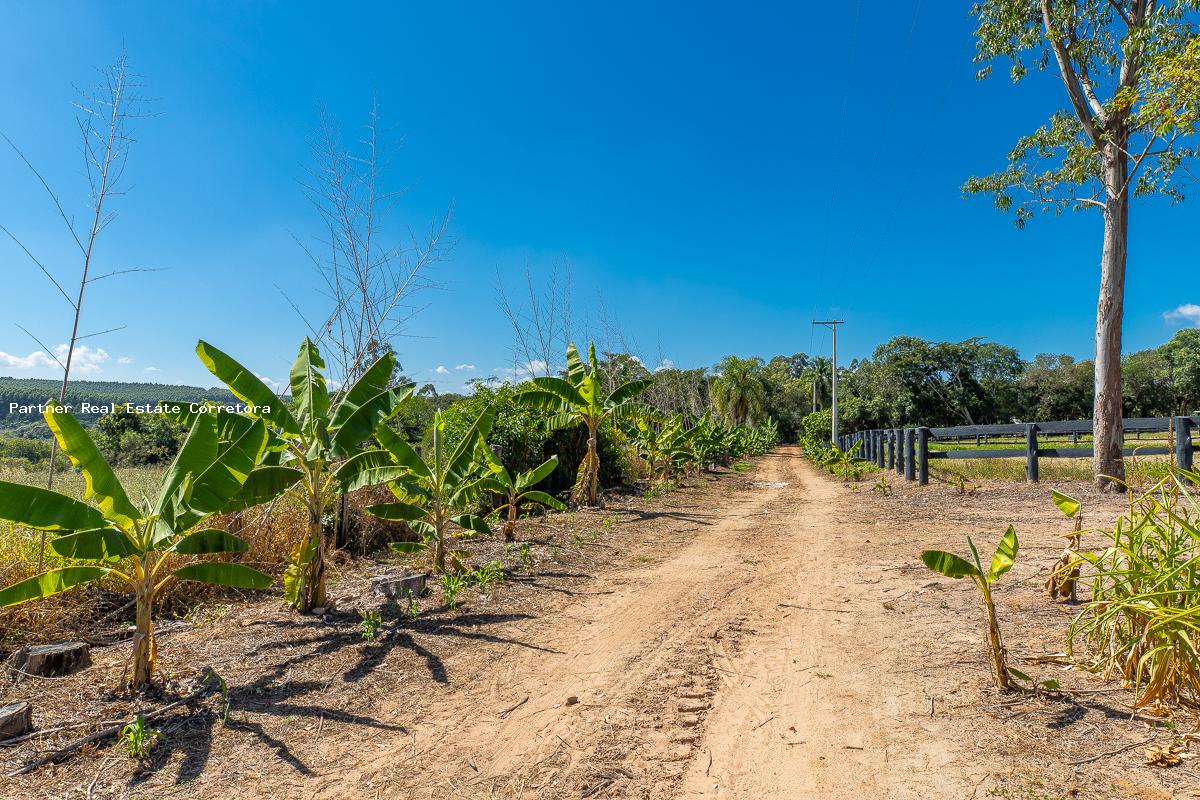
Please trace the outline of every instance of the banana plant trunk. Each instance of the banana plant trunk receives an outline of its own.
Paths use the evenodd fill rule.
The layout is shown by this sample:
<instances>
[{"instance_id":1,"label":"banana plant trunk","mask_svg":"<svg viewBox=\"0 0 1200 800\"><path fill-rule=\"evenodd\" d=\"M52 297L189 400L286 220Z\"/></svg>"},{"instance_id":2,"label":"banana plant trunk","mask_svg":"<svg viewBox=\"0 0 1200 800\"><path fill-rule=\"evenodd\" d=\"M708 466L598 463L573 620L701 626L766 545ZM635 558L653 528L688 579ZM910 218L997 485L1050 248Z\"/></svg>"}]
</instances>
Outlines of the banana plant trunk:
<instances>
[{"instance_id":1,"label":"banana plant trunk","mask_svg":"<svg viewBox=\"0 0 1200 800\"><path fill-rule=\"evenodd\" d=\"M143 576L135 589L135 632L133 642L133 654L131 686L134 690L139 690L150 685L156 661L156 645L154 637L152 614L153 610L153 585L149 575L150 566L148 553L142 557L140 568Z\"/></svg>"},{"instance_id":2,"label":"banana plant trunk","mask_svg":"<svg viewBox=\"0 0 1200 800\"><path fill-rule=\"evenodd\" d=\"M1128 159L1124 147L1126 140L1109 144L1104 153L1105 182L1108 195L1104 210L1104 232L1095 344L1094 449L1094 480L1101 490L1120 489L1125 476L1122 450L1123 440L1121 357L1123 305L1127 251L1129 193L1125 187L1128 180Z\"/></svg>"},{"instance_id":3,"label":"banana plant trunk","mask_svg":"<svg viewBox=\"0 0 1200 800\"><path fill-rule=\"evenodd\" d=\"M313 548L313 555L307 569L307 576L301 599L301 611L308 614L312 609L325 606L327 601L326 593L325 545L322 527L322 510L320 500L314 497L309 506L308 536Z\"/></svg>"},{"instance_id":4,"label":"banana plant trunk","mask_svg":"<svg viewBox=\"0 0 1200 800\"><path fill-rule=\"evenodd\" d=\"M1013 688L1012 679L1008 671L1006 660L1006 653L1003 644L990 587L984 581L983 594L987 615L987 632L995 682L998 689L1003 692L1009 691Z\"/></svg>"},{"instance_id":5,"label":"banana plant trunk","mask_svg":"<svg viewBox=\"0 0 1200 800\"><path fill-rule=\"evenodd\" d=\"M515 528L518 516L517 498L515 494L510 495L510 501L507 512L507 516L503 531L505 541L512 542L516 541L515 532Z\"/></svg>"},{"instance_id":6,"label":"banana plant trunk","mask_svg":"<svg viewBox=\"0 0 1200 800\"><path fill-rule=\"evenodd\" d=\"M573 503L577 506L596 506L598 502L599 459L598 452L598 422L588 421L588 433L587 450L573 494Z\"/></svg>"},{"instance_id":7,"label":"banana plant trunk","mask_svg":"<svg viewBox=\"0 0 1200 800\"><path fill-rule=\"evenodd\" d=\"M445 543L445 535L448 522L439 511L436 516L435 520L436 538L433 550L433 563L434 573L438 575L445 573L445 560L446 556Z\"/></svg>"}]
</instances>

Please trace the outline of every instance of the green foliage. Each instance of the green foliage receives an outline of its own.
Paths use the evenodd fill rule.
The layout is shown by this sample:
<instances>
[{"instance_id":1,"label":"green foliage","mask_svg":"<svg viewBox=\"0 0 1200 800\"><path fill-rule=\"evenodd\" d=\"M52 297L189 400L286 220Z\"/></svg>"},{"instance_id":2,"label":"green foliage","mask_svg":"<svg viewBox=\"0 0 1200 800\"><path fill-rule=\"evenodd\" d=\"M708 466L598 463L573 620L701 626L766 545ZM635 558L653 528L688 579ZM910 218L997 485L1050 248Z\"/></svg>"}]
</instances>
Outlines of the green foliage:
<instances>
[{"instance_id":1,"label":"green foliage","mask_svg":"<svg viewBox=\"0 0 1200 800\"><path fill-rule=\"evenodd\" d=\"M987 618L987 631L992 660L994 681L1001 692L1013 688L1012 670L1008 667L992 596L992 586L1014 566L1019 550L1019 542L1014 528L1010 525L999 541L988 570L984 570L977 550L971 538L967 539L972 558L968 560L949 552L928 550L921 553L920 559L929 569L952 579L968 578L978 587L984 602ZM1029 677L1019 673L1027 681Z\"/></svg>"},{"instance_id":2,"label":"green foliage","mask_svg":"<svg viewBox=\"0 0 1200 800\"><path fill-rule=\"evenodd\" d=\"M605 391L594 345L589 345L588 363L584 364L573 342L567 349L567 378L551 377L532 378L519 392L518 401L527 407L552 413L546 425L551 429L562 429L581 426L587 430L587 449L579 470L572 496L574 504L595 506L598 502L601 464L599 450L600 429L605 422L645 415L648 408L633 401L651 386L650 379L639 379L620 384L610 391Z\"/></svg>"},{"instance_id":3,"label":"green foliage","mask_svg":"<svg viewBox=\"0 0 1200 800\"><path fill-rule=\"evenodd\" d=\"M184 438L184 428L181 423L167 414L134 412L126 408L119 408L99 418L97 425L97 445L108 461L115 466L137 466L151 464L166 463L175 455Z\"/></svg>"},{"instance_id":4,"label":"green foliage","mask_svg":"<svg viewBox=\"0 0 1200 800\"><path fill-rule=\"evenodd\" d=\"M386 453L365 454L361 445L383 426L412 394L412 386L394 387L395 357L389 350L377 359L350 386L331 396L323 372L325 366L317 346L305 337L290 372L291 409L249 369L207 342L199 341L196 350L202 362L249 409L244 417L226 413L198 415L218 418L223 434L233 435L255 419L266 426L269 441L261 466L247 482L247 491L238 499L241 509L261 503L291 487L308 510L308 524L292 550L291 563L284 577L285 598L302 612L326 604L325 539L323 521L334 500L349 491L387 481L399 473L396 467L385 465ZM342 462L334 475L333 463Z\"/></svg>"},{"instance_id":5,"label":"green foliage","mask_svg":"<svg viewBox=\"0 0 1200 800\"><path fill-rule=\"evenodd\" d=\"M1078 559L1093 569L1091 598L1070 625L1070 645L1083 638L1093 656L1087 666L1105 676L1118 675L1134 689L1139 708L1160 703L1181 703L1195 707L1200 701L1200 655L1194 643L1200 625L1200 520L1193 488L1200 474L1175 470L1146 493L1132 500L1129 511L1104 533L1108 541L1103 549L1077 553Z\"/></svg>"},{"instance_id":6,"label":"green foliage","mask_svg":"<svg viewBox=\"0 0 1200 800\"><path fill-rule=\"evenodd\" d=\"M445 425L440 411L436 416L429 446L422 455L385 425L375 431L381 449L365 451L342 466L336 475L351 487L361 479L373 484L385 479L397 502L367 506L367 512L381 519L406 523L419 537L418 541L392 542L389 547L402 554L428 553L434 573L445 573L448 560L454 571L461 571L466 553L452 548L453 541L491 532L485 520L471 512L484 488L483 461L480 453L493 420L491 413L485 412L475 420L470 429L452 448L445 438Z\"/></svg>"},{"instance_id":7,"label":"green foliage","mask_svg":"<svg viewBox=\"0 0 1200 800\"><path fill-rule=\"evenodd\" d=\"M1021 227L1039 210L1062 214L1065 210L1098 207L1117 196L1161 194L1177 202L1184 196L1174 174L1185 160L1195 156L1195 148L1185 143L1195 131L1198 105L1193 91L1200 81L1200 49L1196 45L1196 0L1157 5L1123 0L1108 2L1046 3L1043 8L1026 0L980 0L971 9L977 20L978 62L986 65L979 75L986 77L994 61L1008 62L1014 83L1028 76L1031 68L1056 70L1069 110L1054 111L1048 123L1016 142L1004 171L966 181L965 192L991 194L999 210L1012 212ZM1128 163L1129 180L1117 186L1105 181L1106 164Z\"/></svg>"},{"instance_id":8,"label":"green foliage","mask_svg":"<svg viewBox=\"0 0 1200 800\"><path fill-rule=\"evenodd\" d=\"M130 757L142 761L148 759L156 745L163 737L162 731L147 727L143 713L139 712L131 723L124 726L120 732L120 741L123 748Z\"/></svg>"},{"instance_id":9,"label":"green foliage","mask_svg":"<svg viewBox=\"0 0 1200 800\"><path fill-rule=\"evenodd\" d=\"M729 354L714 368L718 375L713 379L710 390L714 408L725 418L735 424L746 424L763 417L768 389L767 378L762 359L757 357L744 358Z\"/></svg>"},{"instance_id":10,"label":"green foliage","mask_svg":"<svg viewBox=\"0 0 1200 800\"><path fill-rule=\"evenodd\" d=\"M481 489L499 496L500 503L491 514L497 518L505 516L504 534L506 541L515 541L515 525L520 513L543 507L566 511L566 505L551 495L533 488L544 480L556 469L558 462L554 456L536 467L513 477L489 447L481 447L480 451L486 463L489 474L480 484Z\"/></svg>"},{"instance_id":11,"label":"green foliage","mask_svg":"<svg viewBox=\"0 0 1200 800\"><path fill-rule=\"evenodd\" d=\"M137 622L134 643L132 686L140 689L152 680L155 661L153 610L155 598L175 580L188 580L242 588L267 588L271 578L239 563L201 559L177 566L178 557L242 553L248 548L240 537L202 525L210 516L229 510L267 447L268 433L262 422L248 423L240 435L222 443L214 415L199 415L162 482L156 501L144 498L136 506L86 431L70 414L59 413L50 406L43 414L61 449L85 478L84 502L47 489L0 481L0 519L56 535L49 545L56 554L70 561L68 566L54 568L0 590L0 606L10 606L64 592L76 586L109 577L125 584L134 595Z\"/></svg>"},{"instance_id":12,"label":"green foliage","mask_svg":"<svg viewBox=\"0 0 1200 800\"><path fill-rule=\"evenodd\" d=\"M499 583L505 581L505 573L503 567L499 561L493 561L478 567L469 573L470 578L481 593L486 591L489 586L495 583Z\"/></svg>"},{"instance_id":13,"label":"green foliage","mask_svg":"<svg viewBox=\"0 0 1200 800\"><path fill-rule=\"evenodd\" d=\"M467 581L461 572L448 572L442 574L439 580L443 603L449 610L457 610L460 592L467 587Z\"/></svg>"},{"instance_id":14,"label":"green foliage","mask_svg":"<svg viewBox=\"0 0 1200 800\"><path fill-rule=\"evenodd\" d=\"M366 641L375 641L378 637L382 624L382 618L380 612L375 609L369 609L362 612L362 618L359 624L362 639Z\"/></svg>"}]
</instances>

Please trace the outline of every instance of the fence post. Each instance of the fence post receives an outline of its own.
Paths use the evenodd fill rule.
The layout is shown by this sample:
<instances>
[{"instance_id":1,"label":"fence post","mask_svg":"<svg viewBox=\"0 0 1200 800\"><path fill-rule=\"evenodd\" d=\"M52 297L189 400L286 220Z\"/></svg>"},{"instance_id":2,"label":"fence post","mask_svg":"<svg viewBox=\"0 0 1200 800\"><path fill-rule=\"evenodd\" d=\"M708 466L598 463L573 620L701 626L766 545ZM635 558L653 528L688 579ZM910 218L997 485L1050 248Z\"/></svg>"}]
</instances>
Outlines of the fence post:
<instances>
[{"instance_id":1,"label":"fence post","mask_svg":"<svg viewBox=\"0 0 1200 800\"><path fill-rule=\"evenodd\" d=\"M898 428L893 430L894 443L895 447L895 461L894 466L897 475L902 475L904 459L903 450L903 430Z\"/></svg>"},{"instance_id":2,"label":"fence post","mask_svg":"<svg viewBox=\"0 0 1200 800\"><path fill-rule=\"evenodd\" d=\"M1038 441L1037 436L1038 426L1034 423L1030 423L1026 425L1026 457L1027 461L1026 468L1027 482L1039 482Z\"/></svg>"},{"instance_id":3,"label":"fence post","mask_svg":"<svg viewBox=\"0 0 1200 800\"><path fill-rule=\"evenodd\" d=\"M921 427L917 429L917 440L918 478L919 485L927 485L929 481L928 446L930 434L930 429L926 427Z\"/></svg>"},{"instance_id":4,"label":"fence post","mask_svg":"<svg viewBox=\"0 0 1200 800\"><path fill-rule=\"evenodd\" d=\"M894 428L887 431L888 443L888 458L887 469L894 470L896 466L897 456L896 450L897 442L896 430Z\"/></svg>"},{"instance_id":5,"label":"fence post","mask_svg":"<svg viewBox=\"0 0 1200 800\"><path fill-rule=\"evenodd\" d=\"M911 481L915 480L915 452L914 431L911 427L904 430L904 474L906 481Z\"/></svg>"},{"instance_id":6,"label":"fence post","mask_svg":"<svg viewBox=\"0 0 1200 800\"><path fill-rule=\"evenodd\" d=\"M884 467L886 458L886 433L881 429L876 435L877 441L875 465L881 469Z\"/></svg>"},{"instance_id":7,"label":"fence post","mask_svg":"<svg viewBox=\"0 0 1200 800\"><path fill-rule=\"evenodd\" d=\"M1187 417L1180 416L1173 418L1175 459L1177 468L1191 471L1193 465L1193 448L1191 438L1191 420Z\"/></svg>"}]
</instances>

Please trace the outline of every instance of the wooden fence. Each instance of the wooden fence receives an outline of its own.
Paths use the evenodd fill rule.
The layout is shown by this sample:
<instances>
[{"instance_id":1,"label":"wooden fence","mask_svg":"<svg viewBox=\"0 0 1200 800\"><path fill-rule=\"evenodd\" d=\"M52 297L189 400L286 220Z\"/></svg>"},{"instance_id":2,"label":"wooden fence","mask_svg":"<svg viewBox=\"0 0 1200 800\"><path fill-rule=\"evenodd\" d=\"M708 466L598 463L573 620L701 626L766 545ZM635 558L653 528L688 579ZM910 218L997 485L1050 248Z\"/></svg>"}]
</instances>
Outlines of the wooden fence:
<instances>
[{"instance_id":1,"label":"wooden fence","mask_svg":"<svg viewBox=\"0 0 1200 800\"><path fill-rule=\"evenodd\" d=\"M859 445L858 455L883 469L892 469L910 481L916 480L922 485L929 483L929 462L936 459L1025 458L1027 480L1037 482L1039 478L1039 459L1044 458L1092 458L1094 448L1077 446L1079 436L1092 434L1092 420L1072 421L960 426L931 428L926 427L867 430L839 437L838 445L844 452ZM1124 446L1124 455L1174 455L1176 465L1186 469L1192 469L1194 448L1191 431L1200 428L1200 415L1124 419L1125 445L1129 444L1129 433L1139 438L1144 434L1167 433L1174 446ZM993 438L1024 437L1025 447L1003 448L983 448ZM977 447L971 449L929 450L930 442L945 441L961 444L972 439ZM1038 435L1068 437L1070 447L1040 447Z\"/></svg>"}]
</instances>

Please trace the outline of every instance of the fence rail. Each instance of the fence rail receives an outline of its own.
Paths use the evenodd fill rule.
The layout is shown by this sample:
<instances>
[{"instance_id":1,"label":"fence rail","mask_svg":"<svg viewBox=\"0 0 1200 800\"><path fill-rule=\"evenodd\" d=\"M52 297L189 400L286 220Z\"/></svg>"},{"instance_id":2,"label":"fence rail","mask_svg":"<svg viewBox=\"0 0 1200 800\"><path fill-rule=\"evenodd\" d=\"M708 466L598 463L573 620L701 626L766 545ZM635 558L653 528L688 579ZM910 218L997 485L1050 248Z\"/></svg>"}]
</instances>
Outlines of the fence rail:
<instances>
[{"instance_id":1,"label":"fence rail","mask_svg":"<svg viewBox=\"0 0 1200 800\"><path fill-rule=\"evenodd\" d=\"M929 482L929 461L941 459L1025 458L1026 462L1026 480L1037 483L1039 477L1039 459L1044 458L1091 458L1094 454L1094 448L1076 446L1080 435L1090 435L1093 431L1092 420L1074 420L1008 424L878 429L861 431L839 437L838 445L844 452L859 445L861 456L882 469L890 469L910 480L924 485ZM1172 446L1123 446L1124 455L1174 455L1177 466L1192 469L1195 446L1192 440L1192 432L1200 428L1200 415L1123 419L1124 431L1139 438L1146 433L1168 433ZM1026 438L1024 448L981 448L993 438L1022 437ZM949 441L958 444L973 438L977 449L929 450L930 442ZM1043 447L1038 435L1070 437L1070 447Z\"/></svg>"}]
</instances>

